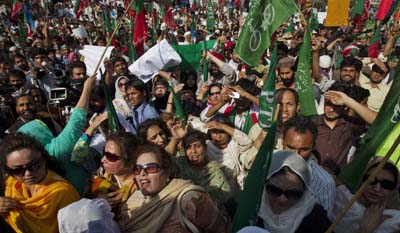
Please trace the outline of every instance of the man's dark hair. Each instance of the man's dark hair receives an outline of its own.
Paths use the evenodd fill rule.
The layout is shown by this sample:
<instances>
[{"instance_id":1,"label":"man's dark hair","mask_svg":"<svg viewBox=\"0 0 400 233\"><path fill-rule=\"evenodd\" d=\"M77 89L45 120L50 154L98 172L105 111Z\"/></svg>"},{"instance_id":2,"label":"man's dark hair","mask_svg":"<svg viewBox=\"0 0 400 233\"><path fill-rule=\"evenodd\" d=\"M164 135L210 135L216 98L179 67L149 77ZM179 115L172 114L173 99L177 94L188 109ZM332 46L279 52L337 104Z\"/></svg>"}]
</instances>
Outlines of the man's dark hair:
<instances>
[{"instance_id":1,"label":"man's dark hair","mask_svg":"<svg viewBox=\"0 0 400 233\"><path fill-rule=\"evenodd\" d=\"M125 64L127 64L126 60L122 57L121 56L117 56L112 58L112 62L113 68L115 66L116 62L121 62Z\"/></svg>"},{"instance_id":2,"label":"man's dark hair","mask_svg":"<svg viewBox=\"0 0 400 233\"><path fill-rule=\"evenodd\" d=\"M370 96L370 94L369 90L366 89L358 86L352 86L352 88L349 88L349 91L348 96L352 98L358 102L360 102L364 100Z\"/></svg>"},{"instance_id":3,"label":"man's dark hair","mask_svg":"<svg viewBox=\"0 0 400 233\"><path fill-rule=\"evenodd\" d=\"M246 78L240 78L236 83L236 85L240 86L244 90L252 95L257 96L260 92L261 90L257 87L255 83Z\"/></svg>"},{"instance_id":4,"label":"man's dark hair","mask_svg":"<svg viewBox=\"0 0 400 233\"><path fill-rule=\"evenodd\" d=\"M349 57L345 57L343 61L341 62L340 66L340 70L341 70L345 67L355 67L356 71L359 73L362 67L362 62L358 59L354 57L350 56Z\"/></svg>"},{"instance_id":5,"label":"man's dark hair","mask_svg":"<svg viewBox=\"0 0 400 233\"><path fill-rule=\"evenodd\" d=\"M31 57L33 58L38 55L42 55L47 56L47 53L45 49L43 48L34 48L31 52Z\"/></svg>"},{"instance_id":6,"label":"man's dark hair","mask_svg":"<svg viewBox=\"0 0 400 233\"><path fill-rule=\"evenodd\" d=\"M25 55L24 57L22 54L18 53L13 56L13 61L15 61L15 59L19 58L25 61L26 61Z\"/></svg>"},{"instance_id":7,"label":"man's dark hair","mask_svg":"<svg viewBox=\"0 0 400 233\"><path fill-rule=\"evenodd\" d=\"M310 118L301 116L296 116L291 118L284 123L283 138L287 137L286 136L287 131L293 127L294 131L302 134L307 133L305 132L310 131L313 136L313 144L315 144L316 139L318 135L318 130L316 125Z\"/></svg>"},{"instance_id":8,"label":"man's dark hair","mask_svg":"<svg viewBox=\"0 0 400 233\"><path fill-rule=\"evenodd\" d=\"M351 91L350 91L352 87L349 86L349 85L342 83L335 82L328 90L329 91L339 91L344 93L348 95L349 95Z\"/></svg>"},{"instance_id":9,"label":"man's dark hair","mask_svg":"<svg viewBox=\"0 0 400 233\"><path fill-rule=\"evenodd\" d=\"M14 70L10 70L7 75L8 79L10 76L17 77L25 81L26 80L26 76L24 72L18 69L12 69Z\"/></svg>"},{"instance_id":10,"label":"man's dark hair","mask_svg":"<svg viewBox=\"0 0 400 233\"><path fill-rule=\"evenodd\" d=\"M73 69L78 68L83 68L85 71L86 73L87 67L86 69L86 64L84 62L80 61L75 61L71 63L69 67L68 74L71 75L72 75L72 73Z\"/></svg>"}]
</instances>

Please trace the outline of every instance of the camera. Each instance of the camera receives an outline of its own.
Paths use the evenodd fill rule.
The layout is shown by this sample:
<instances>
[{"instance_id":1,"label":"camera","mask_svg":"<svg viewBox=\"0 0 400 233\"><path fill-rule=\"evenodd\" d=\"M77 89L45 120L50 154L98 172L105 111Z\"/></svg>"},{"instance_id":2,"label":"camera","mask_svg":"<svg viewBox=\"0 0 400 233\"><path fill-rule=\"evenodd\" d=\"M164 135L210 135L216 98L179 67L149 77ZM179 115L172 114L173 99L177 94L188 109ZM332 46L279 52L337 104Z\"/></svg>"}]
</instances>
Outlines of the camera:
<instances>
[{"instance_id":1,"label":"camera","mask_svg":"<svg viewBox=\"0 0 400 233\"><path fill-rule=\"evenodd\" d=\"M52 88L54 89L50 89L50 101L54 101L52 102L59 101L63 101L67 99L68 97L68 93L66 88Z\"/></svg>"}]
</instances>

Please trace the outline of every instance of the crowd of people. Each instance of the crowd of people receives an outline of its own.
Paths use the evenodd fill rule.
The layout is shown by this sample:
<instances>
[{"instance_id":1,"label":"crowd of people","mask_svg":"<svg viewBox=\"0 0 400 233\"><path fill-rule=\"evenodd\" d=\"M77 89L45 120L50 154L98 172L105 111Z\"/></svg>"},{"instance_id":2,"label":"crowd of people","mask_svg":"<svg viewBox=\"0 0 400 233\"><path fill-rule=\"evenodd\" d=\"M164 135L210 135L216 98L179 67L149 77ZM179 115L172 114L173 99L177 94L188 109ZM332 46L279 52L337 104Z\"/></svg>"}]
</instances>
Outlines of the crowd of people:
<instances>
[{"instance_id":1,"label":"crowd of people","mask_svg":"<svg viewBox=\"0 0 400 233\"><path fill-rule=\"evenodd\" d=\"M154 73L150 81L138 78L127 68L135 61L129 52L132 30L124 2L89 2L77 16L72 3L67 1L51 2L43 8L41 1L24 2L19 12L10 6L1 6L2 26L0 38L0 179L0 232L47 232L232 232L232 224L247 177L267 133L259 125L260 93L271 72L276 74L277 127L274 152L265 182L257 219L252 226L240 232L267 232L276 233L325 232L353 195L338 178L341 169L352 161L363 137L375 120L393 83L400 81L395 71L400 57L399 22L382 27L377 56L369 57L368 52L373 33L371 29L360 28L350 22L348 26L335 28L317 25L311 34L312 47L310 64L314 101L318 114L314 116L300 116L300 96L294 87L300 48L303 42L305 24L297 13L273 34L277 44L277 70L270 70L273 44L264 54L257 67L249 67L234 53L246 18L246 4L236 1L214 3L215 26L211 31L207 26L208 2L173 2L170 7L173 23L164 21L160 2L145 3L147 36L136 47L138 56L166 38L169 43L188 46L215 39L214 48L202 52L200 70L179 67ZM400 228L399 165L389 159L336 227L333 232L398 232ZM104 61L105 71L100 82L96 74L88 74L84 56L78 52L86 45L105 46L110 39L114 47L109 58ZM123 20L112 40L105 27L105 12L111 18ZM362 182L367 180L383 158L374 155L362 176ZM87 36L77 36L72 30L84 27ZM179 118L178 110L182 110L186 118ZM27 22L27 8L32 18ZM115 115L118 125L112 124Z\"/></svg>"}]
</instances>

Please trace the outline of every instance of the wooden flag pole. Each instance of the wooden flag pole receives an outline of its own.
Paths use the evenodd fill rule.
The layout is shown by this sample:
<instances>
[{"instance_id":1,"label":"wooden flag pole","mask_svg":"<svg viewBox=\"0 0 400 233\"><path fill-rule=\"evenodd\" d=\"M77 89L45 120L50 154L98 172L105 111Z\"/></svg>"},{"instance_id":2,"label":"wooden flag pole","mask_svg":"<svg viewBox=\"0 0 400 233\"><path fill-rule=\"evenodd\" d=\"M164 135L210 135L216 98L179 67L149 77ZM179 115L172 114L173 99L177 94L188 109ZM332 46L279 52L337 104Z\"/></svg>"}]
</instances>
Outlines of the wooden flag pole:
<instances>
[{"instance_id":1,"label":"wooden flag pole","mask_svg":"<svg viewBox=\"0 0 400 233\"><path fill-rule=\"evenodd\" d=\"M108 41L107 42L106 46L94 70L94 74L96 74L99 68L107 50L109 47L113 38L122 22L124 17L121 17L118 21L117 24L114 29ZM131 6L135 0L131 0L124 13L124 16L127 14Z\"/></svg>"},{"instance_id":2,"label":"wooden flag pole","mask_svg":"<svg viewBox=\"0 0 400 233\"><path fill-rule=\"evenodd\" d=\"M332 233L335 228L339 223L345 215L347 212L358 199L361 195L362 193L371 182L376 177L395 150L400 143L400 136L398 136L388 152L387 152L385 156L375 169L373 171L366 181L364 182L351 199L347 204L336 217L334 222L331 225L326 232L327 233Z\"/></svg>"}]
</instances>

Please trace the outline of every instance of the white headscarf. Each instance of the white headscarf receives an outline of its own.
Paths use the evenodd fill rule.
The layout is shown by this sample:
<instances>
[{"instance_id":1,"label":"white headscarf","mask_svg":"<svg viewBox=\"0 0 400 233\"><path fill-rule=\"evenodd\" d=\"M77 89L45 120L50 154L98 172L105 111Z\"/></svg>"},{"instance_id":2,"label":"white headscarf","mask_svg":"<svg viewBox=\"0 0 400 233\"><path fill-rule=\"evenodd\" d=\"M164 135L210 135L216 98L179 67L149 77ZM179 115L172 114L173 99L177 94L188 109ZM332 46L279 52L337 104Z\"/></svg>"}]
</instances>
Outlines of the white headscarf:
<instances>
[{"instance_id":1,"label":"white headscarf","mask_svg":"<svg viewBox=\"0 0 400 233\"><path fill-rule=\"evenodd\" d=\"M301 199L293 206L289 209L279 214L274 214L272 210L268 198L268 194L264 188L260 209L258 215L262 220L263 218L264 228L274 233L294 233L303 220L312 210L316 202L310 191L311 177L306 161L299 155L291 151L276 151L273 155L270 167L268 172L267 179L271 178L274 174L280 171L283 167L287 167L301 178L305 185L306 189Z\"/></svg>"},{"instance_id":2,"label":"white headscarf","mask_svg":"<svg viewBox=\"0 0 400 233\"><path fill-rule=\"evenodd\" d=\"M76 232L84 232L91 233L100 232L119 233L120 231L118 224L113 220L114 215L111 211L111 208L108 203L105 199L94 199L92 200L84 198L79 201L73 203L59 210L57 218L59 225L59 230L61 233Z\"/></svg>"}]
</instances>

